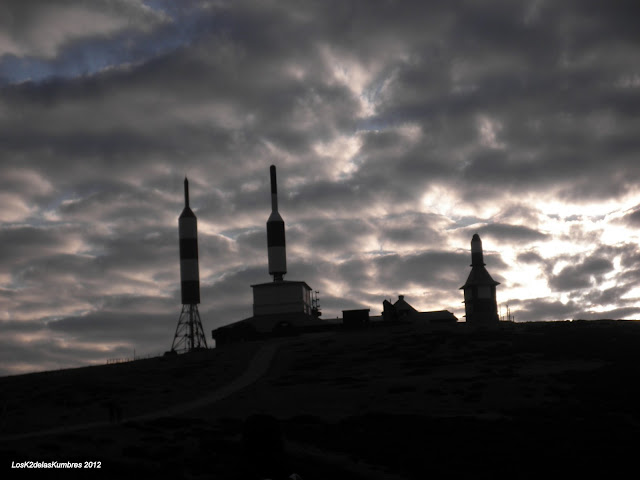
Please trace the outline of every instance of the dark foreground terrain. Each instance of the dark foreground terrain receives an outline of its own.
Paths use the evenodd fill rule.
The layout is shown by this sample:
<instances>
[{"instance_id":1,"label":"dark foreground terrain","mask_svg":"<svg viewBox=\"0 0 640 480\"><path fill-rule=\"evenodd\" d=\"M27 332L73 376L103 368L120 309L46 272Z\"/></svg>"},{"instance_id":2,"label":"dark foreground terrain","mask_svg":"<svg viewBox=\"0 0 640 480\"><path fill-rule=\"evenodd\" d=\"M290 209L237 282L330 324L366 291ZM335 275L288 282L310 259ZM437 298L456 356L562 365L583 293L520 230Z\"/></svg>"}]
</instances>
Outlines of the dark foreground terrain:
<instances>
[{"instance_id":1,"label":"dark foreground terrain","mask_svg":"<svg viewBox=\"0 0 640 480\"><path fill-rule=\"evenodd\" d=\"M161 414L164 409L199 398L231 382L241 374L266 342L252 342L225 346L213 351L113 365L0 378L0 390L4 404L0 428L0 458L3 470L10 470L12 461L101 461L101 472L108 478L129 473L177 478L247 479L248 461L241 441L243 423L251 414L266 413L279 419L289 464L304 480L339 478L532 478L582 475L616 477L626 471L634 472L640 432L640 322L622 321L504 324L494 331L472 331L463 323L441 331L415 325L369 328L361 331L333 332L275 340L281 344L266 374L253 384L217 402L175 414ZM161 412L150 419L136 421L135 417L150 412ZM18 435L51 430L31 437ZM87 428L68 428L87 424Z\"/></svg>"}]
</instances>

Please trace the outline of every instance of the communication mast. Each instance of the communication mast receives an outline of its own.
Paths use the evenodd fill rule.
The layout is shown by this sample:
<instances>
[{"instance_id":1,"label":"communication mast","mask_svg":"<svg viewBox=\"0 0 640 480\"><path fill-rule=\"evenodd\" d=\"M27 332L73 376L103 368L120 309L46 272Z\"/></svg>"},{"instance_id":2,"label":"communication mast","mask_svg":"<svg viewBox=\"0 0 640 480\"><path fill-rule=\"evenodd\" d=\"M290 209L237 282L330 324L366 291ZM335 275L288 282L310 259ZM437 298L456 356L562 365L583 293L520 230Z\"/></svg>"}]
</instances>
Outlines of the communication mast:
<instances>
[{"instance_id":1,"label":"communication mast","mask_svg":"<svg viewBox=\"0 0 640 480\"><path fill-rule=\"evenodd\" d=\"M319 291L313 291L311 300L312 306L311 311L313 316L317 318L321 316L321 313L319 299Z\"/></svg>"},{"instance_id":2,"label":"communication mast","mask_svg":"<svg viewBox=\"0 0 640 480\"><path fill-rule=\"evenodd\" d=\"M514 322L515 321L515 317L511 312L510 308L508 304L506 304L506 315L501 315L500 321Z\"/></svg>"},{"instance_id":3,"label":"communication mast","mask_svg":"<svg viewBox=\"0 0 640 480\"><path fill-rule=\"evenodd\" d=\"M199 349L208 349L198 309L200 301L197 230L197 218L189 206L189 196L188 181L185 176L184 185L185 207L179 218L179 240L182 308L172 344L171 352L184 353Z\"/></svg>"}]
</instances>

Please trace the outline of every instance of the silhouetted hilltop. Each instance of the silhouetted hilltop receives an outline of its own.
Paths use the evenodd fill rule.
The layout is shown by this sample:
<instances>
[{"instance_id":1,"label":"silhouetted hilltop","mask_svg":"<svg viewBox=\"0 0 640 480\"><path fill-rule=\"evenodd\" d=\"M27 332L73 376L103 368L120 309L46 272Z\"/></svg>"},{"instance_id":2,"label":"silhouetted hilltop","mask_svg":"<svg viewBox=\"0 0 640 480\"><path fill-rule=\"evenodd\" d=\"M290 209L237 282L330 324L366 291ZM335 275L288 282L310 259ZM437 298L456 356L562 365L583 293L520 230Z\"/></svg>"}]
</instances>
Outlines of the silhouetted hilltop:
<instances>
[{"instance_id":1,"label":"silhouetted hilltop","mask_svg":"<svg viewBox=\"0 0 640 480\"><path fill-rule=\"evenodd\" d=\"M640 399L640 322L606 320L522 324L504 323L494 329L471 329L463 323L442 331L414 324L340 332L328 332L228 345L212 351L120 364L1 378L0 389L3 393L2 460L6 467L21 460L101 461L103 471L162 473L182 478L247 478L241 439L244 420L254 414L267 414L279 419L291 465L305 480L317 478L416 478L455 476L535 478L552 471L572 475L585 472L612 475L635 457L635 442L628 442L640 433L637 404ZM265 369L255 382L212 403L192 403L192 408L175 408L218 391L261 363ZM7 435L53 429L49 434L7 440ZM81 429L65 428L94 422L93 426Z\"/></svg>"}]
</instances>

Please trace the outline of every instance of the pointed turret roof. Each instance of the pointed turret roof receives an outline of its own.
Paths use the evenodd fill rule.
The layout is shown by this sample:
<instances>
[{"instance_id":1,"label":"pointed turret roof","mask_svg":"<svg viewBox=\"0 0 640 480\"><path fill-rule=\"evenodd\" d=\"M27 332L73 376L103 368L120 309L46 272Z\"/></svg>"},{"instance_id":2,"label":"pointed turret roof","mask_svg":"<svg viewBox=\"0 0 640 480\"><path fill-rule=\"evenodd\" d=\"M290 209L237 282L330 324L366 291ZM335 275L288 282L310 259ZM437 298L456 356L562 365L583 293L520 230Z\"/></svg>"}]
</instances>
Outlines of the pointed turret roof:
<instances>
[{"instance_id":1,"label":"pointed turret roof","mask_svg":"<svg viewBox=\"0 0 640 480\"><path fill-rule=\"evenodd\" d=\"M474 266L471 271L468 277L466 282L460 289L472 286L496 286L500 284L500 282L495 281L488 272L484 266Z\"/></svg>"},{"instance_id":2,"label":"pointed turret roof","mask_svg":"<svg viewBox=\"0 0 640 480\"><path fill-rule=\"evenodd\" d=\"M465 284L460 289L472 286L494 286L499 285L499 282L495 281L488 272L485 267L483 256L482 242L479 235L475 233L472 238L471 244L472 262L471 266L472 268Z\"/></svg>"}]
</instances>

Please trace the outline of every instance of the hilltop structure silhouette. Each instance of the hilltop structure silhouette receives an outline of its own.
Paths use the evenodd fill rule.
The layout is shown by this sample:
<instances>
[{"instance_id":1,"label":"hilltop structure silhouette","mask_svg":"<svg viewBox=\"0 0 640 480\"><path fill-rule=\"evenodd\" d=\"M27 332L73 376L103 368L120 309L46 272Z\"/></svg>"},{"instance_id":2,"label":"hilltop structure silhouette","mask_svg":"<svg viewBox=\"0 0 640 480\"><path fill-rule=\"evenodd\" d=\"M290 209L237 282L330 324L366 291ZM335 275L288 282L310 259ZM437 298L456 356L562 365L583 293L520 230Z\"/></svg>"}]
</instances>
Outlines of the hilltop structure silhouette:
<instances>
[{"instance_id":1,"label":"hilltop structure silhouette","mask_svg":"<svg viewBox=\"0 0 640 480\"><path fill-rule=\"evenodd\" d=\"M500 284L493 279L486 269L483 257L482 241L477 233L472 236L471 244L472 268L465 284L460 289L464 290L464 299L466 319L467 323L475 325L493 325L499 322L496 297L496 286Z\"/></svg>"},{"instance_id":2,"label":"hilltop structure silhouette","mask_svg":"<svg viewBox=\"0 0 640 480\"><path fill-rule=\"evenodd\" d=\"M200 301L197 228L197 218L190 208L189 201L189 187L188 180L185 176L184 183L184 192L185 206L179 218L179 239L180 261L181 292L182 308L172 343L171 352L176 353L182 353L199 349L208 348L202 325L198 308Z\"/></svg>"},{"instance_id":3,"label":"hilltop structure silhouette","mask_svg":"<svg viewBox=\"0 0 640 480\"><path fill-rule=\"evenodd\" d=\"M270 165L271 194L271 213L267 222L268 272L274 277L272 282L251 285L253 292L253 316L212 330L212 337L220 344L273 335L292 334L299 331L316 331L335 327L336 323L321 321L317 300L313 298L312 290L306 282L283 280L287 271L285 229L285 223L278 209L276 166ZM481 240L477 232L471 239L472 270L463 286L466 322L471 325L486 326L498 324L499 318L496 297L496 286L500 284L492 278L485 267ZM343 310L342 324L350 328L363 328L373 323L417 322L431 324L449 324L459 321L449 310L420 312L408 303L401 294L395 304L388 300L383 300L383 310L380 316L370 316L370 309Z\"/></svg>"},{"instance_id":4,"label":"hilltop structure silhouette","mask_svg":"<svg viewBox=\"0 0 640 480\"><path fill-rule=\"evenodd\" d=\"M399 295L397 300L394 304L385 299L383 302L383 309L382 316L384 321L420 321L434 323L448 323L457 322L457 317L451 312L447 310L420 312L407 302L404 295Z\"/></svg>"},{"instance_id":5,"label":"hilltop structure silhouette","mask_svg":"<svg viewBox=\"0 0 640 480\"><path fill-rule=\"evenodd\" d=\"M284 280L284 276L287 272L286 256L285 224L279 212L278 204L276 166L270 165L271 200L271 212L266 225L269 274L273 276L272 282L251 285L253 292L253 316L248 318L219 328L212 331L212 337L216 340L216 344L245 339L267 334L283 335L305 327L321 327L327 323L319 320L320 311L312 296L312 289L306 282Z\"/></svg>"}]
</instances>

